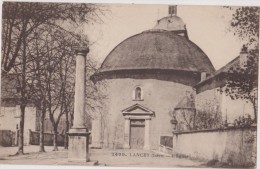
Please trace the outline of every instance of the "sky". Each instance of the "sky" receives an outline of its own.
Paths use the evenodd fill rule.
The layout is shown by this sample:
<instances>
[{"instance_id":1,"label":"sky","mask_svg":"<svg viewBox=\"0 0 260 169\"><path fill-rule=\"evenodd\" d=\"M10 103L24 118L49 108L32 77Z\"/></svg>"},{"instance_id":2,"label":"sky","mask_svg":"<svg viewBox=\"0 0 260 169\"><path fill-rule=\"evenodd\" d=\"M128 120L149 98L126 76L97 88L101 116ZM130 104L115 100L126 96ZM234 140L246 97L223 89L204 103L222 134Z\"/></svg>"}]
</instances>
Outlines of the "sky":
<instances>
[{"instance_id":1,"label":"sky","mask_svg":"<svg viewBox=\"0 0 260 169\"><path fill-rule=\"evenodd\" d=\"M155 25L157 20L168 15L168 5L155 5L125 4L106 4L104 8L108 11L101 18L103 23L95 23L84 26L84 33L88 35L90 43L90 52L88 56L96 60L98 64L101 64L105 58L114 47L127 38L131 36L153 28ZM184 6L178 5L177 10L177 15L182 18L186 25L188 32L189 38L205 52L210 59L215 69L219 69L233 59L238 56L243 42L230 31L230 19L231 21L233 11L227 9L219 6Z\"/></svg>"}]
</instances>

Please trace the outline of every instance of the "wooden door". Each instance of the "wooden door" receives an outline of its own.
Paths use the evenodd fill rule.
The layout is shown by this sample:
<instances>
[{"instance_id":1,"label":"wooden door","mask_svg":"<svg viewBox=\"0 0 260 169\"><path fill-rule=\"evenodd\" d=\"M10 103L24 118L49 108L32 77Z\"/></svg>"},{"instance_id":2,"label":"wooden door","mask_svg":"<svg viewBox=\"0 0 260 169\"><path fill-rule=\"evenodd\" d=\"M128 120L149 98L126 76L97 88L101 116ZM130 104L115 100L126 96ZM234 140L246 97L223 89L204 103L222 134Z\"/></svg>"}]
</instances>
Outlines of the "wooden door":
<instances>
[{"instance_id":1,"label":"wooden door","mask_svg":"<svg viewBox=\"0 0 260 169\"><path fill-rule=\"evenodd\" d=\"M145 125L144 120L131 120L130 123L130 148L133 149L143 149L144 145L144 129Z\"/></svg>"}]
</instances>

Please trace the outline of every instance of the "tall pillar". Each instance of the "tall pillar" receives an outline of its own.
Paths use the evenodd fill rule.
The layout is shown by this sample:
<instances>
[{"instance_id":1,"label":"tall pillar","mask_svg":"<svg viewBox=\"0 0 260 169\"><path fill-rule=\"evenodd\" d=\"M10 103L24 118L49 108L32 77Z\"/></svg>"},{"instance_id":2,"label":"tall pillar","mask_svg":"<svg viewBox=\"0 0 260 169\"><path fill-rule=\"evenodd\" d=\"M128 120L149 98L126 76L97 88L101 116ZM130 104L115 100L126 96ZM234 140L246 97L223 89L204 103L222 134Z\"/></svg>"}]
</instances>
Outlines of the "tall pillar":
<instances>
[{"instance_id":1,"label":"tall pillar","mask_svg":"<svg viewBox=\"0 0 260 169\"><path fill-rule=\"evenodd\" d=\"M124 147L125 149L129 149L130 147L130 119L129 118L125 118L125 123L124 138Z\"/></svg>"},{"instance_id":2,"label":"tall pillar","mask_svg":"<svg viewBox=\"0 0 260 169\"><path fill-rule=\"evenodd\" d=\"M76 69L75 88L75 92L74 111L74 115L73 128L85 128L84 126L84 122L85 104L85 90L86 72L86 56L89 50L88 48L77 48L75 49L76 57Z\"/></svg>"},{"instance_id":3,"label":"tall pillar","mask_svg":"<svg viewBox=\"0 0 260 169\"><path fill-rule=\"evenodd\" d=\"M150 132L149 134L150 128L150 119L146 119L145 122L145 133L144 144L144 148L145 150L149 150L150 148L150 138L149 140L150 136Z\"/></svg>"},{"instance_id":4,"label":"tall pillar","mask_svg":"<svg viewBox=\"0 0 260 169\"><path fill-rule=\"evenodd\" d=\"M89 134L88 130L84 125L85 102L85 91L86 69L86 56L89 51L90 50L86 47L78 47L73 50L75 50L76 58L76 69L75 90L74 112L74 115L73 126L70 130L68 134L69 136L69 142L68 159L71 161L85 161L85 162L89 161L89 151L88 153L89 147Z\"/></svg>"}]
</instances>

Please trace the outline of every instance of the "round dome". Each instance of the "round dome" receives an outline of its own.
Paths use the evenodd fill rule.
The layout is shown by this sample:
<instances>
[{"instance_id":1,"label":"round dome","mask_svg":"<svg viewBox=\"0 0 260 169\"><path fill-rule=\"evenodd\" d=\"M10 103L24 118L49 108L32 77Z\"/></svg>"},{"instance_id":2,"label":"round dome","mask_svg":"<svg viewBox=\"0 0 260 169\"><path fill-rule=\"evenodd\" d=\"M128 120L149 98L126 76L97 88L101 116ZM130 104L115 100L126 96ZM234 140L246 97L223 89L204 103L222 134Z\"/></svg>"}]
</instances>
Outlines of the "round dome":
<instances>
[{"instance_id":1,"label":"round dome","mask_svg":"<svg viewBox=\"0 0 260 169\"><path fill-rule=\"evenodd\" d=\"M171 31L176 31L185 30L185 24L181 18L177 16L167 16L169 17L165 17L157 21L157 23L154 28L155 29L159 29Z\"/></svg>"},{"instance_id":2,"label":"round dome","mask_svg":"<svg viewBox=\"0 0 260 169\"><path fill-rule=\"evenodd\" d=\"M176 33L170 31L154 30L146 31L128 38L115 47L109 54L104 61L101 66L99 72L115 71L120 70L162 70L170 70L198 72L206 72L209 74L213 73L215 70L211 62L205 53L196 45L185 37L177 35Z\"/></svg>"}]
</instances>

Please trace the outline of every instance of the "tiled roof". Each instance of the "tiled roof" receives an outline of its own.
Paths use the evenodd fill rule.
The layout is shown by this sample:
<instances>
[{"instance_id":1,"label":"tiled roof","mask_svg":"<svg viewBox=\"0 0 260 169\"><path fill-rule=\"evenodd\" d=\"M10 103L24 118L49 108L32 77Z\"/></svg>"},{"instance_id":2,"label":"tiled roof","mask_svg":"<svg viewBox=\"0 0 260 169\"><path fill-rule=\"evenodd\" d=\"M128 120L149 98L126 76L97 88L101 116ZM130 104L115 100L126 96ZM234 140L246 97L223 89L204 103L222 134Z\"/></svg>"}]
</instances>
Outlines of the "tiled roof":
<instances>
[{"instance_id":1,"label":"tiled roof","mask_svg":"<svg viewBox=\"0 0 260 169\"><path fill-rule=\"evenodd\" d=\"M223 73L227 73L232 69L234 69L240 66L240 63L239 56L235 58L224 66L218 70L216 71L208 77L203 81L202 81L196 85L195 86L195 87L199 86L208 81L219 75Z\"/></svg>"}]
</instances>

